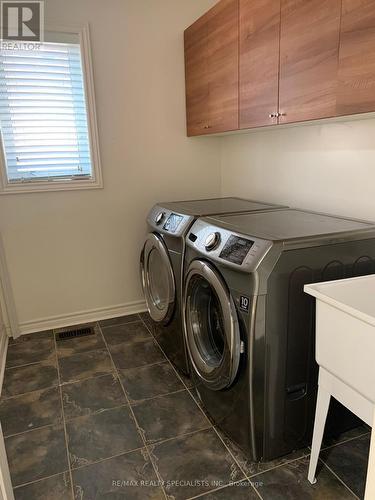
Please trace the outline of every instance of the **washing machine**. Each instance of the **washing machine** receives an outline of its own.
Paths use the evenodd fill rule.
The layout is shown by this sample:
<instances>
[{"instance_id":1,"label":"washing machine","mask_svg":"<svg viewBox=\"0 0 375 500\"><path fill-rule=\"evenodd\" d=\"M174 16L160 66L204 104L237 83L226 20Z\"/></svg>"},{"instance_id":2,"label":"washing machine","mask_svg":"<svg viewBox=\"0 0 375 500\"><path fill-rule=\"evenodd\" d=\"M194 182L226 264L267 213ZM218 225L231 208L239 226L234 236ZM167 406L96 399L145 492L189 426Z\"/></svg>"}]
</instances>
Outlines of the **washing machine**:
<instances>
[{"instance_id":1,"label":"washing machine","mask_svg":"<svg viewBox=\"0 0 375 500\"><path fill-rule=\"evenodd\" d=\"M188 370L187 359L181 320L181 309L183 261L185 246L185 238L188 231L198 217L216 214L227 214L282 209L282 206L238 198L218 198L212 199L159 203L152 208L148 215L147 220L149 231L141 253L140 264L142 285L147 308L152 320L152 331L168 357L178 369L187 374Z\"/></svg>"},{"instance_id":2,"label":"washing machine","mask_svg":"<svg viewBox=\"0 0 375 500\"><path fill-rule=\"evenodd\" d=\"M317 390L317 368L314 349L314 324L315 306L313 298L302 291L305 284L375 273L375 224L303 211L290 209L270 212L203 218L196 221L189 231L186 241L183 312L187 350L198 397L215 423L254 461L268 461L310 444ZM337 405L330 410L336 431L354 425L353 416Z\"/></svg>"}]
</instances>

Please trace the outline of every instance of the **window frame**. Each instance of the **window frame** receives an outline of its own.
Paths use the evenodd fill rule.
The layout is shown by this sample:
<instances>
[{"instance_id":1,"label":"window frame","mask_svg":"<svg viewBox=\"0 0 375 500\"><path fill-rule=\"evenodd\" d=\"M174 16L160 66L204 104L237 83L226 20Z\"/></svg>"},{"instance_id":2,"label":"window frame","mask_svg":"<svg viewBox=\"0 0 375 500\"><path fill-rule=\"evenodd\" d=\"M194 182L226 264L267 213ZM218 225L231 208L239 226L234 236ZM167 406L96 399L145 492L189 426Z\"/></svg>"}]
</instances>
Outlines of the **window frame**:
<instances>
[{"instance_id":1,"label":"window frame","mask_svg":"<svg viewBox=\"0 0 375 500\"><path fill-rule=\"evenodd\" d=\"M103 188L103 182L100 155L99 146L99 140L95 100L95 95L90 40L89 25L85 24L82 28L50 27L45 31L60 34L74 34L79 36L79 41L81 49L82 67L85 94L88 130L90 153L91 159L92 175L92 179L83 179L61 180L57 179L49 180L36 180L21 182L12 182L8 180L6 165L5 152L2 138L0 132L0 195L39 192L91 189L98 189Z\"/></svg>"}]
</instances>

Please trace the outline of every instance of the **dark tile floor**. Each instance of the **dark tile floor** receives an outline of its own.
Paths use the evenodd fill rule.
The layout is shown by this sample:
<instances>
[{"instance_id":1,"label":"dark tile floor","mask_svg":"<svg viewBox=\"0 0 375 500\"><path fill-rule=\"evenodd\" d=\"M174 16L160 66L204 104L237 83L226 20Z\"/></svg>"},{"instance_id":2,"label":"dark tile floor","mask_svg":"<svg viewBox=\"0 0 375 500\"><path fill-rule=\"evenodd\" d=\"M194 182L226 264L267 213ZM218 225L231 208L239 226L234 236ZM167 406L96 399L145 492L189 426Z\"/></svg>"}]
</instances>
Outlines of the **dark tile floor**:
<instances>
[{"instance_id":1,"label":"dark tile floor","mask_svg":"<svg viewBox=\"0 0 375 500\"><path fill-rule=\"evenodd\" d=\"M356 429L327 444L320 457L318 481L313 487L306 479L309 456L309 448L271 462L259 464L250 462L241 451L212 425L194 399L189 380L179 375L165 357L151 333L147 316L141 314L94 323L96 335L56 342L55 331L33 334L10 342L0 408L0 414L16 500L35 500L166 499L184 499L201 497L207 500L223 499L306 500L343 500L363 497L370 435L366 427Z\"/></svg>"}]
</instances>

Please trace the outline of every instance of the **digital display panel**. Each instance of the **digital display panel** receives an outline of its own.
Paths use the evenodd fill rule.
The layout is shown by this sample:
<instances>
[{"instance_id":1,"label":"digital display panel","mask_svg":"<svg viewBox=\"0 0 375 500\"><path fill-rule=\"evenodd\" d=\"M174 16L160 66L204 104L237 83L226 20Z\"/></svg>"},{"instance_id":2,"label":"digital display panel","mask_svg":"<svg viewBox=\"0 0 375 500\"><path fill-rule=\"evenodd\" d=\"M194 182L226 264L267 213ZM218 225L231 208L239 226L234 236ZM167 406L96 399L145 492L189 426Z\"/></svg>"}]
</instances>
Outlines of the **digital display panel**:
<instances>
[{"instance_id":1,"label":"digital display panel","mask_svg":"<svg viewBox=\"0 0 375 500\"><path fill-rule=\"evenodd\" d=\"M241 265L254 243L253 241L247 239L232 235L228 240L220 254L219 257L225 260L236 264Z\"/></svg>"},{"instance_id":2,"label":"digital display panel","mask_svg":"<svg viewBox=\"0 0 375 500\"><path fill-rule=\"evenodd\" d=\"M164 224L163 229L169 232L174 233L176 232L180 224L183 219L183 216L176 214L172 213L168 218Z\"/></svg>"}]
</instances>

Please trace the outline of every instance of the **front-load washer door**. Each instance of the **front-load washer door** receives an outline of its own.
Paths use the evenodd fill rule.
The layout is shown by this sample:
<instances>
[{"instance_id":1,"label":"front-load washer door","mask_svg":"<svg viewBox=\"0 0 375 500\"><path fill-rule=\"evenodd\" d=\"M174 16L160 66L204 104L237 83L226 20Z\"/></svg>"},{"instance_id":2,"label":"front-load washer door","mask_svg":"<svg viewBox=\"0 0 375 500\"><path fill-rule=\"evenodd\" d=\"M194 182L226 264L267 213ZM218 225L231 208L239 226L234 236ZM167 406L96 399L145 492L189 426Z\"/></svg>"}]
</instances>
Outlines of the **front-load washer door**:
<instances>
[{"instance_id":1,"label":"front-load washer door","mask_svg":"<svg viewBox=\"0 0 375 500\"><path fill-rule=\"evenodd\" d=\"M141 277L144 294L148 310L153 321L167 323L170 319L173 313L175 301L176 286L172 266L168 252L162 237L155 233L150 233L147 238L141 254Z\"/></svg>"},{"instance_id":2,"label":"front-load washer door","mask_svg":"<svg viewBox=\"0 0 375 500\"><path fill-rule=\"evenodd\" d=\"M194 370L203 383L213 390L219 390L229 387L233 382L238 372L241 350L241 343L239 326L236 308L227 286L218 271L206 261L194 260L190 265L186 277L185 285L184 304L185 336L191 364Z\"/></svg>"}]
</instances>

